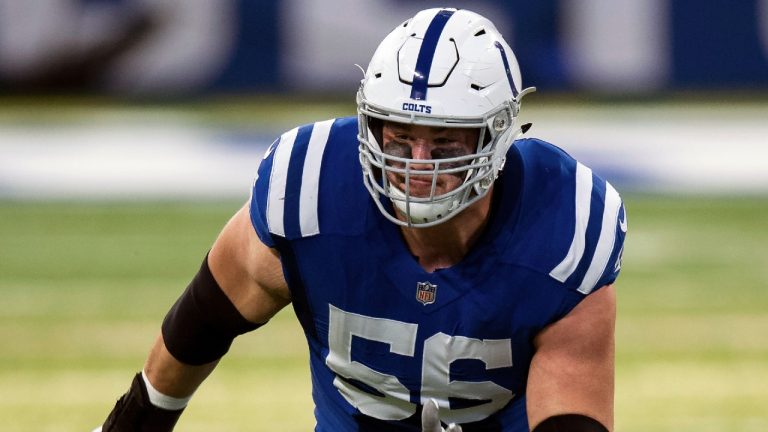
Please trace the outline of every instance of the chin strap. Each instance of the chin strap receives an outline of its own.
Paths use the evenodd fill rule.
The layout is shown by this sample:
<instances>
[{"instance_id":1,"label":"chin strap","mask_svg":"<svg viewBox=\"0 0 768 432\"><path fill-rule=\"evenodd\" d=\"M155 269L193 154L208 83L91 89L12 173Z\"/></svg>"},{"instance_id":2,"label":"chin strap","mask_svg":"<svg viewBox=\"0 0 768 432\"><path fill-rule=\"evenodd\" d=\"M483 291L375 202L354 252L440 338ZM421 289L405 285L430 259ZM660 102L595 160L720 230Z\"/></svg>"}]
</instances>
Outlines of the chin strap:
<instances>
[{"instance_id":1,"label":"chin strap","mask_svg":"<svg viewBox=\"0 0 768 432\"><path fill-rule=\"evenodd\" d=\"M405 193L390 183L389 188L389 193L393 198L391 199L395 207L401 211L411 222L418 224L432 222L437 220L445 216L458 205L457 201L453 198L427 203L415 202L408 202Z\"/></svg>"}]
</instances>

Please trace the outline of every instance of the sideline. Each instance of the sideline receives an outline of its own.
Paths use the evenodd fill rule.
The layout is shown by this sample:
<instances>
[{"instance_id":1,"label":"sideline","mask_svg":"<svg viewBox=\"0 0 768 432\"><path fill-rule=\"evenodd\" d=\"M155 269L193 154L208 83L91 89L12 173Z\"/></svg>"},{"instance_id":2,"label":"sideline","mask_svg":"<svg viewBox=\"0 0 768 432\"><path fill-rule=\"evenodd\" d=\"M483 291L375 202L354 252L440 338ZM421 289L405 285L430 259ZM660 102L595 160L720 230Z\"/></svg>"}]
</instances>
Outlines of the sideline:
<instances>
[{"instance_id":1,"label":"sideline","mask_svg":"<svg viewBox=\"0 0 768 432\"><path fill-rule=\"evenodd\" d=\"M218 125L204 125L179 112L138 114L127 116L107 115L98 120L75 117L53 123L26 121L0 122L0 198L40 200L55 199L198 199L246 198L264 150L280 132L260 129L233 129ZM525 108L521 121L534 121L534 128L527 134L555 143L608 179L621 190L653 193L738 194L768 194L768 122L762 107L742 109L688 106L659 107L654 105L622 107L607 106Z\"/></svg>"}]
</instances>

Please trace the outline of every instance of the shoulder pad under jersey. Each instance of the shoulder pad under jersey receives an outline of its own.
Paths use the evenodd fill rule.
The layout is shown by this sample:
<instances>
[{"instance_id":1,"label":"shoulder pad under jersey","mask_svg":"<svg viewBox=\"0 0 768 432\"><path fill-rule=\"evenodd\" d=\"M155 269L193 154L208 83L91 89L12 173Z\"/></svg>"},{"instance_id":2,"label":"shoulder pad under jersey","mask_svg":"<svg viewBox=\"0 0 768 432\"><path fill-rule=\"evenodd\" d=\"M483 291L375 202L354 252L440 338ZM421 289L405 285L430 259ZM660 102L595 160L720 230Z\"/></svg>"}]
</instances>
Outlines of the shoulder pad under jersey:
<instances>
[{"instance_id":1,"label":"shoulder pad under jersey","mask_svg":"<svg viewBox=\"0 0 768 432\"><path fill-rule=\"evenodd\" d=\"M297 127L283 134L268 149L260 165L252 189L250 208L251 221L262 242L272 248L275 244L275 237L293 240L340 229L354 229L355 214L359 214L368 201L358 198L367 196L358 159L356 118L350 117L322 121Z\"/></svg>"},{"instance_id":2,"label":"shoulder pad under jersey","mask_svg":"<svg viewBox=\"0 0 768 432\"><path fill-rule=\"evenodd\" d=\"M523 194L520 224L524 244L528 245L533 253L526 254L527 265L538 269L569 288L586 295L595 289L611 283L617 278L621 267L621 258L627 226L625 209L621 197L611 184L594 173L590 168L575 160L564 151L544 141L533 139L524 139L515 144L522 160L523 178Z\"/></svg>"}]
</instances>

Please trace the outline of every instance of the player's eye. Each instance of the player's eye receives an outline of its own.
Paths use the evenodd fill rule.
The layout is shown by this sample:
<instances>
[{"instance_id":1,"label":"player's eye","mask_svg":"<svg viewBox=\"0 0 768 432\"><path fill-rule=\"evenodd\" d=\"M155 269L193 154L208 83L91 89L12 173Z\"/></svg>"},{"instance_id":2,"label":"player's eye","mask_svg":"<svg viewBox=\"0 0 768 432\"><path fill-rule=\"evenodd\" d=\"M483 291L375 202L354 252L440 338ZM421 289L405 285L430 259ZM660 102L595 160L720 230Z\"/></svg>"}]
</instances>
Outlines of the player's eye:
<instances>
[{"instance_id":1,"label":"player's eye","mask_svg":"<svg viewBox=\"0 0 768 432\"><path fill-rule=\"evenodd\" d=\"M458 157L465 156L469 154L468 150L462 146L443 146L433 148L430 154L433 159L445 159Z\"/></svg>"},{"instance_id":2,"label":"player's eye","mask_svg":"<svg viewBox=\"0 0 768 432\"><path fill-rule=\"evenodd\" d=\"M468 155L469 153L465 147L438 147L432 150L431 155L432 159L446 159L455 158ZM459 161L449 162L440 164L440 169L447 169L463 167L469 164L470 160L463 160Z\"/></svg>"},{"instance_id":3,"label":"player's eye","mask_svg":"<svg viewBox=\"0 0 768 432\"><path fill-rule=\"evenodd\" d=\"M412 154L411 148L408 144L401 142L397 140L392 140L385 143L383 150L386 155L401 158L411 158Z\"/></svg>"}]
</instances>

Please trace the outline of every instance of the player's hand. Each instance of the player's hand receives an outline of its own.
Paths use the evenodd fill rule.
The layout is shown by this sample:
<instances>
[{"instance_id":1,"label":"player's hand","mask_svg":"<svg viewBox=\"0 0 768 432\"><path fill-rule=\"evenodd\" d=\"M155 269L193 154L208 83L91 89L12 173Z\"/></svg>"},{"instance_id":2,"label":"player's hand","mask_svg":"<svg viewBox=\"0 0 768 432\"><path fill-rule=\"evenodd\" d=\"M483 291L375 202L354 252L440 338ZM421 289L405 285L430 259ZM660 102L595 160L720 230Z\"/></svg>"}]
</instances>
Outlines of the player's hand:
<instances>
[{"instance_id":1,"label":"player's hand","mask_svg":"<svg viewBox=\"0 0 768 432\"><path fill-rule=\"evenodd\" d=\"M462 428L460 426L453 423L449 425L446 429L443 429L439 418L439 411L437 402L433 399L431 399L423 406L422 413L422 432L462 432Z\"/></svg>"}]
</instances>

